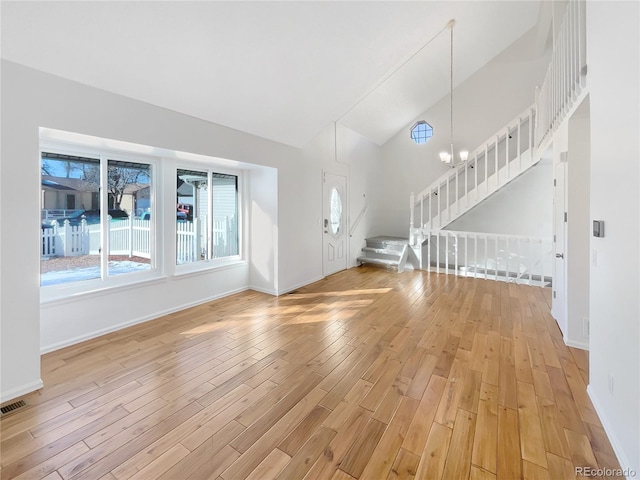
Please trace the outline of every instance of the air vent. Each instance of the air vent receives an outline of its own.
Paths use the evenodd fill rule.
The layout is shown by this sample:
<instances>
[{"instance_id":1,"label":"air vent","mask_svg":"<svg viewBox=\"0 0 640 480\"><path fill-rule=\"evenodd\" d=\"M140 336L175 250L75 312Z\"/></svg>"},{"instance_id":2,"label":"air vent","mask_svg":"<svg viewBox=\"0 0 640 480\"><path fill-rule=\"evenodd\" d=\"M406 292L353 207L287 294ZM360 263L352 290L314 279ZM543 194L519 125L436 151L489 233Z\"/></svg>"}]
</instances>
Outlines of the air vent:
<instances>
[{"instance_id":1,"label":"air vent","mask_svg":"<svg viewBox=\"0 0 640 480\"><path fill-rule=\"evenodd\" d=\"M12 403L0 408L0 416L3 416L16 411L26 406L27 405L25 401L23 400L19 400L19 401Z\"/></svg>"}]
</instances>

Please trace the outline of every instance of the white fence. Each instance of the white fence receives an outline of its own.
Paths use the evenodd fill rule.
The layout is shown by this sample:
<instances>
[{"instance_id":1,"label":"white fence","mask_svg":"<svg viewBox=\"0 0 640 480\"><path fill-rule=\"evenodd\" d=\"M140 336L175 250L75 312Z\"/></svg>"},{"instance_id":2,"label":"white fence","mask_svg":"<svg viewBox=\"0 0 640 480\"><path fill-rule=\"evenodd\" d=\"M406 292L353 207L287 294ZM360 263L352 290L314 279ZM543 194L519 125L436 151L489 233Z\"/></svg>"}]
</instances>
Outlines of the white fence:
<instances>
[{"instance_id":1,"label":"white fence","mask_svg":"<svg viewBox=\"0 0 640 480\"><path fill-rule=\"evenodd\" d=\"M553 264L552 260L553 246L552 239L519 236L438 230L427 235L428 242L422 253L423 268L435 272L533 285L546 286L551 282Z\"/></svg>"},{"instance_id":2,"label":"white fence","mask_svg":"<svg viewBox=\"0 0 640 480\"><path fill-rule=\"evenodd\" d=\"M235 255L239 253L234 219L227 219L212 222L212 238L208 237L207 218L199 220L195 218L193 222L177 222L177 263L186 263L208 258L207 252L212 249L214 258ZM90 225L84 220L78 225L71 225L67 219L61 226L55 219L48 228L41 228L41 254L43 258L58 256L74 256L90 254L95 255L99 254L101 249L101 224ZM131 217L109 221L109 254L151 258L151 221Z\"/></svg>"}]
</instances>

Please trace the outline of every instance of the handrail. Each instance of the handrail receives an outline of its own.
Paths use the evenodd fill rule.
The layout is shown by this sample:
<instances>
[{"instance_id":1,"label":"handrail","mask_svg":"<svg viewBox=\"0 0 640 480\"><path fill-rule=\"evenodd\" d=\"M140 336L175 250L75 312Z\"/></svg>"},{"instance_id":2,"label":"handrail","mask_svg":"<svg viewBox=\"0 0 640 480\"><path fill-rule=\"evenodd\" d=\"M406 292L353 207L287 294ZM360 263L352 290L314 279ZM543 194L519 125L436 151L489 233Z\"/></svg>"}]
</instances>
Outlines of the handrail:
<instances>
[{"instance_id":1,"label":"handrail","mask_svg":"<svg viewBox=\"0 0 640 480\"><path fill-rule=\"evenodd\" d=\"M521 123L523 118L529 118L532 111L535 111L536 105L534 104L526 108L526 109L499 130L482 143L474 150L469 155L469 159L475 158L484 153L487 146L491 147L507 137L510 132ZM465 162L451 169L442 175L419 193L415 195L416 198L427 195L435 189L440 184L444 183L446 179L454 178L456 173L464 169L469 162ZM416 200L416 205L419 203Z\"/></svg>"},{"instance_id":2,"label":"handrail","mask_svg":"<svg viewBox=\"0 0 640 480\"><path fill-rule=\"evenodd\" d=\"M423 268L439 273L469 276L491 280L521 283L532 285L545 286L550 282L553 262L553 243L551 238L487 233L440 230L426 231L426 236L429 240L426 249L421 250Z\"/></svg>"},{"instance_id":3,"label":"handrail","mask_svg":"<svg viewBox=\"0 0 640 480\"><path fill-rule=\"evenodd\" d=\"M360 211L358 215L350 227L349 232L349 233L350 238L353 234L353 232L357 227L361 221L364 217L368 209L368 205L365 201L365 203Z\"/></svg>"},{"instance_id":4,"label":"handrail","mask_svg":"<svg viewBox=\"0 0 640 480\"><path fill-rule=\"evenodd\" d=\"M536 116L536 107L531 105L474 150L467 161L443 174L420 193L410 195L410 237L413 245L421 229L441 228L523 172L538 160L534 140L534 127ZM415 211L419 205L419 212Z\"/></svg>"}]
</instances>

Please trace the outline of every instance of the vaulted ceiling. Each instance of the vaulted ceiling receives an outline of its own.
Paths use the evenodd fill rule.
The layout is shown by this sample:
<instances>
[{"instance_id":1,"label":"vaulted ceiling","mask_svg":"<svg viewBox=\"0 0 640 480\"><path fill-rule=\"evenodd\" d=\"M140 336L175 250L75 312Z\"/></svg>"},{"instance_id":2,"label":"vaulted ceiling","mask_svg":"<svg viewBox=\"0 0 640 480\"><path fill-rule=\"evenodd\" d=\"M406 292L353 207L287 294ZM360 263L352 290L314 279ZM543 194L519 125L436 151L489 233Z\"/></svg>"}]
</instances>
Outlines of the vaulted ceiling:
<instances>
[{"instance_id":1,"label":"vaulted ceiling","mask_svg":"<svg viewBox=\"0 0 640 480\"><path fill-rule=\"evenodd\" d=\"M455 19L455 81L458 85L537 23L540 1L457 1L295 2L140 1L2 2L2 58L62 77L290 145L302 146L335 120L381 145L449 92L449 31L445 28L449 19Z\"/></svg>"}]
</instances>

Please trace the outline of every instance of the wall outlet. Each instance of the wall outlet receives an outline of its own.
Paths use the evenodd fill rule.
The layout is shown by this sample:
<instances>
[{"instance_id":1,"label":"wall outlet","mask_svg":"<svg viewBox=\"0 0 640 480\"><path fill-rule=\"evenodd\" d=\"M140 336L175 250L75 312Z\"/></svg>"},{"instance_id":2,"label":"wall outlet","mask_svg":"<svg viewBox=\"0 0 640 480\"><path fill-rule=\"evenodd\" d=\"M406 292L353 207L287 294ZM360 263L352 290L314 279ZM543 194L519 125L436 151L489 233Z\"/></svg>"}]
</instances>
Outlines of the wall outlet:
<instances>
[{"instance_id":1,"label":"wall outlet","mask_svg":"<svg viewBox=\"0 0 640 480\"><path fill-rule=\"evenodd\" d=\"M589 319L587 318L583 318L583 337L589 337Z\"/></svg>"},{"instance_id":2,"label":"wall outlet","mask_svg":"<svg viewBox=\"0 0 640 480\"><path fill-rule=\"evenodd\" d=\"M614 379L613 375L609 374L608 377L608 389L610 394L613 395L614 393Z\"/></svg>"}]
</instances>

